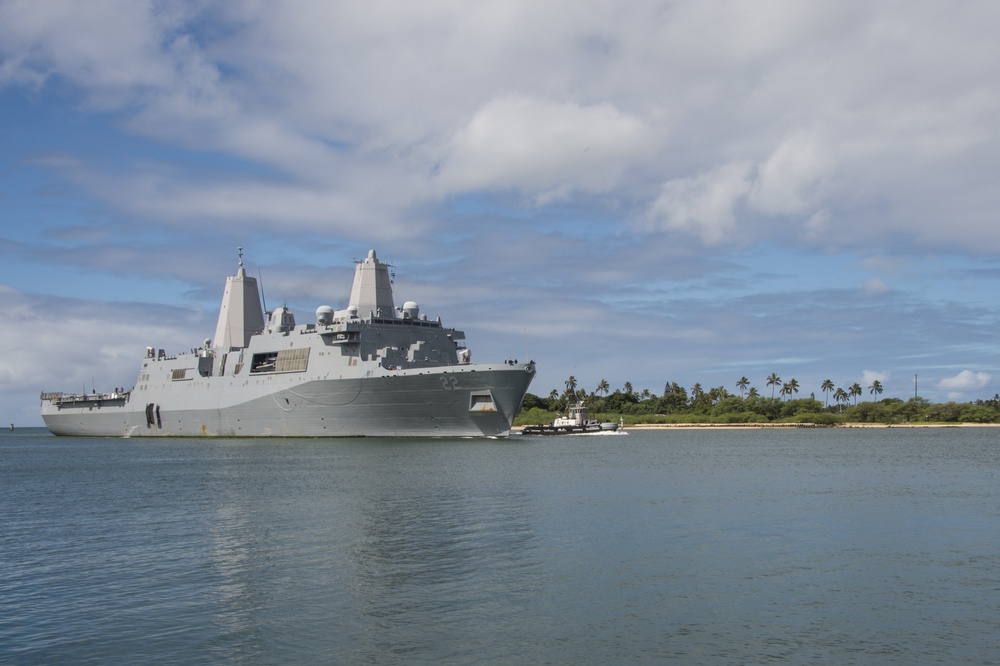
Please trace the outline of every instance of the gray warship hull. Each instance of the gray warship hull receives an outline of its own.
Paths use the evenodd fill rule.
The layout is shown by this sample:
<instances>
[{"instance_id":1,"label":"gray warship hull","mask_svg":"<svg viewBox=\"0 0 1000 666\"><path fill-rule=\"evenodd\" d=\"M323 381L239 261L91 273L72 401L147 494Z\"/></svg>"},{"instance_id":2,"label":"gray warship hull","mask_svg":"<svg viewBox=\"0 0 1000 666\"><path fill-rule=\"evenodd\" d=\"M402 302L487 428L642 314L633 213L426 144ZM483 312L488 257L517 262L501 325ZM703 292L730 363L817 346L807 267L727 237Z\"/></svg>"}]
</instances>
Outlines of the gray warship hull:
<instances>
[{"instance_id":1,"label":"gray warship hull","mask_svg":"<svg viewBox=\"0 0 1000 666\"><path fill-rule=\"evenodd\" d=\"M372 253L358 266L349 308L336 312L324 306L317 310L317 323L296 326L290 312L281 307L264 320L255 281L244 273L241 260L239 275L228 279L214 344L172 357L148 347L134 388L87 394L42 393L41 415L48 429L56 435L134 437L161 436L186 437L408 437L417 436L470 437L507 436L536 369L533 363L472 364L463 343L464 333L419 316L416 304L409 302L398 312L392 304L388 272Z\"/></svg>"}]
</instances>

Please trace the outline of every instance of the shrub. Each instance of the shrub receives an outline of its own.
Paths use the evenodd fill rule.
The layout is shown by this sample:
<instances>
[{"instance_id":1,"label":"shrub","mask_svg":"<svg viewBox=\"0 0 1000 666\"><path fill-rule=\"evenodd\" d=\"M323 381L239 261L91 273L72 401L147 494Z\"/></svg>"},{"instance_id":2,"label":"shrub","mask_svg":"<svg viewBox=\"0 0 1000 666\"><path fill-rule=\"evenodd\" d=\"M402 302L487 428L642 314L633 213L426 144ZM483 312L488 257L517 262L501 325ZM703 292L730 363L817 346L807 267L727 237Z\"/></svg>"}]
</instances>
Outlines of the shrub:
<instances>
[{"instance_id":1,"label":"shrub","mask_svg":"<svg viewBox=\"0 0 1000 666\"><path fill-rule=\"evenodd\" d=\"M533 425L544 425L551 424L560 414L536 407L533 407L520 413L515 419L514 426Z\"/></svg>"},{"instance_id":2,"label":"shrub","mask_svg":"<svg viewBox=\"0 0 1000 666\"><path fill-rule=\"evenodd\" d=\"M806 412L797 414L788 421L798 423L811 423L819 425L833 426L844 422L843 417L832 413L810 412Z\"/></svg>"}]
</instances>

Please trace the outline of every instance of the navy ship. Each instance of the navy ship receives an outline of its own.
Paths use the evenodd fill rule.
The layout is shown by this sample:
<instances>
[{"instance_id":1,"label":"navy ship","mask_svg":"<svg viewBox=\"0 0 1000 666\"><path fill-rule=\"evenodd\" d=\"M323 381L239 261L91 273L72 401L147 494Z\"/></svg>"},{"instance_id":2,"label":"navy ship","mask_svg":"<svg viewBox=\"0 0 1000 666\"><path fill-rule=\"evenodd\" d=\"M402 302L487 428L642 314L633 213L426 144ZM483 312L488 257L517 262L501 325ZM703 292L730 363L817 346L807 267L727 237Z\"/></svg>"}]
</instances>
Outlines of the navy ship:
<instances>
[{"instance_id":1,"label":"navy ship","mask_svg":"<svg viewBox=\"0 0 1000 666\"><path fill-rule=\"evenodd\" d=\"M535 371L535 362L504 361L492 364L473 364L463 331L443 326L439 317L429 320L412 300L395 307L388 264L379 261L374 250L357 263L349 303L342 311L323 305L316 310L314 323L298 324L286 306L265 314L256 279L246 274L241 248L237 275L227 277L215 337L192 351L169 356L163 349L147 347L134 388L106 393L41 393L41 414L47 428L55 435L85 436L334 437L385 436L507 437Z\"/></svg>"}]
</instances>

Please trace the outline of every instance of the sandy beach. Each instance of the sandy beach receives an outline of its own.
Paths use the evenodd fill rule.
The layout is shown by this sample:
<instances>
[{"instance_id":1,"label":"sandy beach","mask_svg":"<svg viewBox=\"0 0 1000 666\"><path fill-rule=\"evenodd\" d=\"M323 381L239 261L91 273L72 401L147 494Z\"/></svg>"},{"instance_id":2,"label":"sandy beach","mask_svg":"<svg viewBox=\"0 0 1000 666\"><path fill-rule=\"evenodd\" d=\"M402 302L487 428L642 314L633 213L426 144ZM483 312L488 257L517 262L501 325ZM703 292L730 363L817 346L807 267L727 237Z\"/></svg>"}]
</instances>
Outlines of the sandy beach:
<instances>
[{"instance_id":1,"label":"sandy beach","mask_svg":"<svg viewBox=\"0 0 1000 666\"><path fill-rule=\"evenodd\" d=\"M757 423L735 424L695 423L691 424L643 424L625 425L624 430L661 429L688 429L705 428L728 429L763 428L905 428L955 428L998 427L1000 424L992 423L901 423L897 424L877 423L849 423L833 425L806 423Z\"/></svg>"},{"instance_id":2,"label":"sandy beach","mask_svg":"<svg viewBox=\"0 0 1000 666\"><path fill-rule=\"evenodd\" d=\"M877 423L850 423L831 425L808 423L740 423L731 424L715 423L646 424L636 424L626 425L621 429L625 431L636 430L677 429L751 429L774 428L981 428L1000 427L997 423L964 423L901 423L897 424ZM524 426L515 426L511 431L520 432Z\"/></svg>"}]
</instances>

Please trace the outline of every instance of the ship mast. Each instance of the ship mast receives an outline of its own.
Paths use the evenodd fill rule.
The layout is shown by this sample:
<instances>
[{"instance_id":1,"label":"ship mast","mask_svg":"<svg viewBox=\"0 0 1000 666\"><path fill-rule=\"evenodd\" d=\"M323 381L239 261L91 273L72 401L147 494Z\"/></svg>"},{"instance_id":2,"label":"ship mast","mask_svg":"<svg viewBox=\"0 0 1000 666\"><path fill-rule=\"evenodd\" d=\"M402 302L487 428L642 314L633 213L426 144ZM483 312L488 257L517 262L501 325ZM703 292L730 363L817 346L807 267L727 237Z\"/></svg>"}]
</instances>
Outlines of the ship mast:
<instances>
[{"instance_id":1,"label":"ship mast","mask_svg":"<svg viewBox=\"0 0 1000 666\"><path fill-rule=\"evenodd\" d=\"M388 271L389 265L381 262L376 257L375 250L370 250L366 258L362 261L357 263L355 275L350 297L349 305L357 308L357 312L360 317L367 317L372 314L377 318L395 318L395 310L392 291L391 279Z\"/></svg>"},{"instance_id":2,"label":"ship mast","mask_svg":"<svg viewBox=\"0 0 1000 666\"><path fill-rule=\"evenodd\" d=\"M238 275L227 277L214 340L214 348L224 351L235 348L241 349L249 345L250 337L264 329L264 321L260 295L256 278L246 275L243 261L243 247L238 249Z\"/></svg>"}]
</instances>

